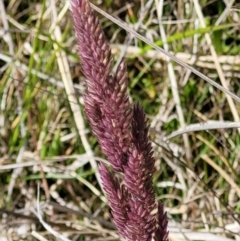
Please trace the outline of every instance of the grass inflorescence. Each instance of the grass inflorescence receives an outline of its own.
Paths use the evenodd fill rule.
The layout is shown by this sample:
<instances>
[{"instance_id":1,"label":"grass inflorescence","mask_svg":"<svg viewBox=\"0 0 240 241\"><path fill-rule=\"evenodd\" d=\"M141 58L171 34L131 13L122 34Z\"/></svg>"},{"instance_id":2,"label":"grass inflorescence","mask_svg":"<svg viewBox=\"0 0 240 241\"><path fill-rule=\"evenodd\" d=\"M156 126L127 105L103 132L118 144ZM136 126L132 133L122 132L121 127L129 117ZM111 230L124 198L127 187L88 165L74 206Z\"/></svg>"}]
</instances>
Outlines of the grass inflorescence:
<instances>
[{"instance_id":1,"label":"grass inflorescence","mask_svg":"<svg viewBox=\"0 0 240 241\"><path fill-rule=\"evenodd\" d=\"M101 188L101 180L96 171L100 162L109 165L101 150L84 113L84 96L87 88L84 82L84 63L79 64L78 49L68 1L37 1L13 0L0 2L0 35L0 77L0 150L1 154L0 165L0 211L1 215L0 240L59 240L54 231L70 240L120 240L107 201ZM157 201L161 201L168 214L169 240L239 240L240 185L239 174L240 147L239 128L222 128L230 122L239 122L239 103L218 89L180 65L172 62L163 54L97 13L112 54L112 74L117 73L118 60L124 58L126 65L128 81L126 88L130 96L129 103L140 103L146 115L149 126L149 136L153 146L156 172L153 177L153 185ZM234 6L226 6L224 1L149 1L133 1L129 4L119 1L91 2L116 19L126 22L128 27L148 38L151 42L173 54L239 97L239 43L238 39L239 21L239 13ZM175 136L175 132L183 129L188 131ZM153 211L154 216L157 212L157 206ZM116 176L122 180L122 173Z\"/></svg>"}]
</instances>

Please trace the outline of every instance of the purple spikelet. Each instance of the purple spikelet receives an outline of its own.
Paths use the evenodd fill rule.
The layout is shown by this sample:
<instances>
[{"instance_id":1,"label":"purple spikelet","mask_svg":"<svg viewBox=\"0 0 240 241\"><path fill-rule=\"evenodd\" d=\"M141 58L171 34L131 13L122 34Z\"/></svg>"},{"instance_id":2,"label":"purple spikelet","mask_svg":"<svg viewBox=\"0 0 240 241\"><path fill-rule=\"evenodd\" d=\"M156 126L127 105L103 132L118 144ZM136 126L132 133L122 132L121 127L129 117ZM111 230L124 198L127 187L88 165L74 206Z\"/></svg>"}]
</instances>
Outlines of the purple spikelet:
<instances>
[{"instance_id":1,"label":"purple spikelet","mask_svg":"<svg viewBox=\"0 0 240 241\"><path fill-rule=\"evenodd\" d=\"M126 237L125 233L127 220L128 220L128 216L127 213L129 209L128 200L128 192L124 185L119 186L121 185L120 184L119 180L115 177L113 175L104 164L100 164L99 172L103 181L103 187L106 194L108 198L116 226L117 226L119 233L122 237Z\"/></svg>"},{"instance_id":2,"label":"purple spikelet","mask_svg":"<svg viewBox=\"0 0 240 241\"><path fill-rule=\"evenodd\" d=\"M155 161L153 155L151 145L148 139L148 129L147 124L144 113L142 109L139 105L135 105L133 109L133 116L131 125L132 129L131 138L131 145L129 149L129 156L127 165L124 170L124 182L130 194L129 201L129 210L128 217L129 219L127 223L129 227L136 226L135 230L127 230L128 236L131 235L132 240L151 240L151 239L156 227L156 222L155 218L152 214L152 212L156 206L155 200L155 196L152 183L152 176L155 171L154 165Z\"/></svg>"},{"instance_id":3,"label":"purple spikelet","mask_svg":"<svg viewBox=\"0 0 240 241\"><path fill-rule=\"evenodd\" d=\"M120 235L129 241L149 241L153 239L157 241L167 241L168 234L167 229L167 217L163 210L162 204L158 204L158 213L157 218L152 213L156 207L154 190L152 183L152 176L155 171L153 153L151 144L148 138L148 128L145 114L140 106L136 105L131 109L127 91L127 74L126 67L123 61L119 65L114 77L111 73L112 57L110 48L100 27L99 22L87 0L71 0L71 7L83 71L87 79L86 81L87 89L85 97L85 112L90 122L93 132L97 137L102 150L106 155L108 160L112 167L113 173L104 164L100 164L99 171L102 181L103 187L112 210L112 214ZM116 173L121 173L121 178L115 177Z\"/></svg>"},{"instance_id":4,"label":"purple spikelet","mask_svg":"<svg viewBox=\"0 0 240 241\"><path fill-rule=\"evenodd\" d=\"M164 208L162 203L160 201L158 204L158 212L157 217L158 227L155 233L155 241L169 241L168 237L168 233L169 233L167 229L168 223L167 217L167 213L165 212L164 214Z\"/></svg>"},{"instance_id":5,"label":"purple spikelet","mask_svg":"<svg viewBox=\"0 0 240 241\"><path fill-rule=\"evenodd\" d=\"M126 163L126 159L125 157L129 144L129 134L131 118L131 112L129 100L127 93L127 76L125 63L121 62L114 77L110 73L112 58L110 49L103 32L100 27L98 20L90 6L88 1L84 0L71 0L72 12L79 50L83 71L86 77L87 91L85 98L85 112L90 121L94 133L98 138L102 150L108 157L108 161L112 164L113 170L123 172L123 167Z\"/></svg>"}]
</instances>

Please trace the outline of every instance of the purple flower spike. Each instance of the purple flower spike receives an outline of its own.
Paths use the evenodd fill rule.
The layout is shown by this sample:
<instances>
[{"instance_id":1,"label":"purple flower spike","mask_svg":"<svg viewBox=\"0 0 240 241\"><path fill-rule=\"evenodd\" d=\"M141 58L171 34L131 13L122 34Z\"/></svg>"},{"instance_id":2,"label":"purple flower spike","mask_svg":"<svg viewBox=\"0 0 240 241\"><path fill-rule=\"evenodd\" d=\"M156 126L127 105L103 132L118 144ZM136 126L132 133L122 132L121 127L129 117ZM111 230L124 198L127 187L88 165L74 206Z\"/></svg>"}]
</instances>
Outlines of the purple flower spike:
<instances>
[{"instance_id":1,"label":"purple flower spike","mask_svg":"<svg viewBox=\"0 0 240 241\"><path fill-rule=\"evenodd\" d=\"M124 182L130 194L129 201L129 214L128 212L129 219L127 224L131 227L135 228L126 231L130 234L128 236L132 236L131 240L152 240L152 235L156 229L156 221L155 217L152 213L156 207L154 189L153 191L152 178L153 174L155 171L153 154L151 144L148 139L148 128L144 113L142 109L139 105L135 105L133 109L132 128L131 141L131 145L129 148L129 154L128 163L124 170Z\"/></svg>"},{"instance_id":2,"label":"purple flower spike","mask_svg":"<svg viewBox=\"0 0 240 241\"><path fill-rule=\"evenodd\" d=\"M129 209L128 200L128 192L124 185L120 186L120 184L119 180L115 177L113 175L104 164L100 164L99 172L101 176L103 183L103 187L106 194L108 198L114 219L116 225L121 236L126 237L125 232L127 220L128 220L127 213Z\"/></svg>"},{"instance_id":3,"label":"purple flower spike","mask_svg":"<svg viewBox=\"0 0 240 241\"><path fill-rule=\"evenodd\" d=\"M167 218L167 214L166 211L164 214L164 208L162 203L160 201L158 204L158 214L157 219L158 223L158 227L155 234L156 234L156 236L155 241L169 241L168 236L169 232L167 230L168 222Z\"/></svg>"},{"instance_id":4,"label":"purple flower spike","mask_svg":"<svg viewBox=\"0 0 240 241\"><path fill-rule=\"evenodd\" d=\"M87 86L87 92L85 98L85 112L90 121L94 133L98 138L102 150L107 156L110 163L115 171L123 172L123 167L126 163L126 153L128 149L130 136L131 111L129 99L127 93L127 75L125 63L121 62L114 77L110 74L112 59L110 48L100 27L98 20L90 6L88 1L84 0L71 0L72 12L82 66L83 72L87 78L86 82Z\"/></svg>"},{"instance_id":5,"label":"purple flower spike","mask_svg":"<svg viewBox=\"0 0 240 241\"><path fill-rule=\"evenodd\" d=\"M127 73L125 63L122 61L118 67L115 76L111 74L112 60L111 50L100 27L99 22L87 0L71 0L72 14L78 43L80 59L82 64L83 72L87 79L86 81L87 89L85 97L85 112L89 120L93 131L97 138L102 150L106 155L108 160L111 165L113 172L108 169L105 164L100 164L99 171L102 180L102 184L112 210L112 214L120 235L128 241L148 241L152 240L161 241L168 241L167 220L167 215L163 211L163 205L159 202L157 218L152 212L157 206L155 200L155 196L152 182L152 178L155 171L153 153L151 144L148 138L148 127L145 115L139 104L131 108L127 92ZM121 173L121 178L115 177L116 173Z\"/></svg>"}]
</instances>

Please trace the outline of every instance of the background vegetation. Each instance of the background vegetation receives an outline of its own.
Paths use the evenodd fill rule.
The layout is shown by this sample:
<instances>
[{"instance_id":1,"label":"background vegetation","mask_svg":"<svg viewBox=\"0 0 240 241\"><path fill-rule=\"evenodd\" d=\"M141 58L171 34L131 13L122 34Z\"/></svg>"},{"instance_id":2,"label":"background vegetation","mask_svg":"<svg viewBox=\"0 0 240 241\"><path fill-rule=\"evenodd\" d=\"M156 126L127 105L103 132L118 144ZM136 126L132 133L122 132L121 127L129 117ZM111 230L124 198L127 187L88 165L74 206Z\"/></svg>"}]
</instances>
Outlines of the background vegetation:
<instances>
[{"instance_id":1,"label":"background vegetation","mask_svg":"<svg viewBox=\"0 0 240 241\"><path fill-rule=\"evenodd\" d=\"M85 87L77 53L76 40L70 13L67 2L58 0L0 0L0 74L1 78L0 89L0 210L1 217L0 230L0 240L61 240L61 235L70 240L119 240L112 220L108 205L100 186L95 170L97 163L105 158L99 149L96 139L92 134L84 115L83 97ZM240 129L232 128L216 128L224 122L239 122L240 104L205 81L166 57L99 14L105 34L112 47L116 62L124 55L128 66L129 80L129 91L132 102L140 102L148 115L150 127L150 135L155 151L157 171L154 180L157 199L163 202L169 217L170 240L212 240L221 241L240 240ZM113 16L126 22L129 26L159 46L172 53L218 83L240 96L240 39L240 18L237 1L217 0L166 0L118 1L106 0L92 2L100 8ZM172 137L177 131L185 128L206 129Z\"/></svg>"}]
</instances>

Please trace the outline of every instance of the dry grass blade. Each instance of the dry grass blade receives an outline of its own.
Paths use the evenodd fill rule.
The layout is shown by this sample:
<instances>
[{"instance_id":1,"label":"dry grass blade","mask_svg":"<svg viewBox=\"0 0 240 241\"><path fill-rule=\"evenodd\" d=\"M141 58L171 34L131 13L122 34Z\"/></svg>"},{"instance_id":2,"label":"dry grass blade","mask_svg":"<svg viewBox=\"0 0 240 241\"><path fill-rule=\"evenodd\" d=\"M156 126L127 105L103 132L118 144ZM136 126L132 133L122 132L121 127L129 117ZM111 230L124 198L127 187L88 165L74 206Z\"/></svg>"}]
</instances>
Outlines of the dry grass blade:
<instances>
[{"instance_id":1,"label":"dry grass blade","mask_svg":"<svg viewBox=\"0 0 240 241\"><path fill-rule=\"evenodd\" d=\"M40 241L49 241L46 239L41 235L35 231L32 231L31 235L35 238Z\"/></svg>"},{"instance_id":2,"label":"dry grass blade","mask_svg":"<svg viewBox=\"0 0 240 241\"><path fill-rule=\"evenodd\" d=\"M226 173L228 172L226 172L218 165L207 155L205 155L205 154L201 156L201 158L214 168L230 185L237 193L238 195L238 199L240 196L240 188L238 184L234 182L234 181L231 177L231 176Z\"/></svg>"},{"instance_id":3,"label":"dry grass blade","mask_svg":"<svg viewBox=\"0 0 240 241\"><path fill-rule=\"evenodd\" d=\"M195 232L190 230L178 228L179 227L173 227L171 228L170 229L170 241L190 241L188 240L195 241L203 240L206 241L233 241L235 240L231 239L224 237L219 236L212 233L200 232Z\"/></svg>"},{"instance_id":4,"label":"dry grass blade","mask_svg":"<svg viewBox=\"0 0 240 241\"><path fill-rule=\"evenodd\" d=\"M180 99L178 91L178 87L176 79L176 76L174 72L172 63L170 59L171 58L167 58L167 62L168 68L169 78L171 85L172 92L173 94L176 107L180 123L181 128L185 128L185 121L183 111L181 106ZM167 42L165 31L163 25L161 24L162 18L163 4L163 0L157 1L159 0L155 0L157 12L158 14L158 19L160 31L161 36L164 43L164 48L166 52L169 52L169 48ZM192 154L191 153L189 140L187 135L183 133L183 139L185 147L187 160L188 159L189 166L191 166L190 162L189 162L192 158Z\"/></svg>"},{"instance_id":5,"label":"dry grass blade","mask_svg":"<svg viewBox=\"0 0 240 241\"><path fill-rule=\"evenodd\" d=\"M93 4L90 5L98 12L119 26L124 29L128 32L132 34L136 37L149 45L158 51L164 54L174 61L179 64L183 67L190 70L195 74L220 90L225 93L232 97L235 100L240 103L240 98L229 90L222 86L217 83L194 68L177 58L173 55L156 45L153 42L139 34L128 26L127 24L113 17Z\"/></svg>"},{"instance_id":6,"label":"dry grass blade","mask_svg":"<svg viewBox=\"0 0 240 241\"><path fill-rule=\"evenodd\" d=\"M183 129L178 130L172 133L164 139L167 140L169 140L179 135L181 135L185 133L201 131L204 131L216 129L225 129L236 128L240 128L240 122L227 122L213 121L209 121L206 123L207 122L203 123L192 124Z\"/></svg>"},{"instance_id":7,"label":"dry grass blade","mask_svg":"<svg viewBox=\"0 0 240 241\"><path fill-rule=\"evenodd\" d=\"M40 203L40 187L38 184L37 199L37 205L36 203L37 212L35 212L35 213L38 218L40 222L47 231L48 229L49 233L50 233L59 240L64 241L69 241L71 240L65 237L61 234L57 232L48 224L43 220L41 212Z\"/></svg>"}]
</instances>

